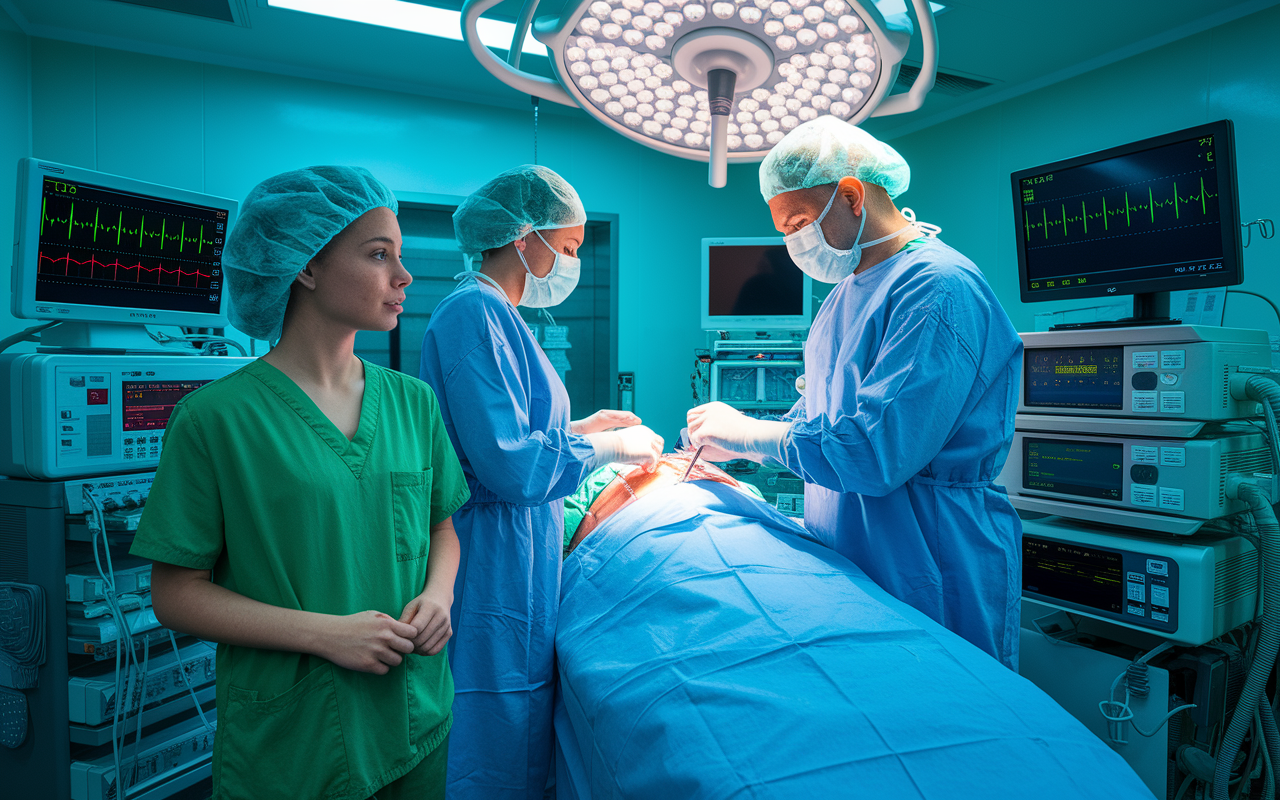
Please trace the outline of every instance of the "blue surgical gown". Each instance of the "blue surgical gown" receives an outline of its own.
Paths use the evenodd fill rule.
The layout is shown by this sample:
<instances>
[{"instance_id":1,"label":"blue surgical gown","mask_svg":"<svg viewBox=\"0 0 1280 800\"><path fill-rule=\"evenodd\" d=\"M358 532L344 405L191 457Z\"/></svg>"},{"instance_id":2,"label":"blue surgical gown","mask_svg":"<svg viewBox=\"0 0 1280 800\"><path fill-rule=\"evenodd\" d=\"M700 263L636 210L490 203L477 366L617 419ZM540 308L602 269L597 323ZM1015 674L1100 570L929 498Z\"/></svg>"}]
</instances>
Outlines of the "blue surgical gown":
<instances>
[{"instance_id":1,"label":"blue surgical gown","mask_svg":"<svg viewBox=\"0 0 1280 800\"><path fill-rule=\"evenodd\" d=\"M462 547L451 615L454 633L448 648L456 690L449 756L447 796L453 799L497 800L542 797L551 763L555 671L553 658L563 533L563 498L573 492L592 466L593 449L585 437L570 433L569 401L565 387L510 302L494 286L471 276L441 302L432 315L423 342L420 377L435 389L445 426L462 466L472 498L452 517Z\"/></svg>"},{"instance_id":2,"label":"blue surgical gown","mask_svg":"<svg viewBox=\"0 0 1280 800\"><path fill-rule=\"evenodd\" d=\"M863 569L881 587L1016 670L1019 620L1021 524L1003 489L992 482L1003 466L1014 430L1022 343L991 289L975 264L939 240L928 238L837 284L814 320L805 349L805 395L787 417L794 420L782 452L784 465L805 480L804 526Z\"/></svg>"}]
</instances>

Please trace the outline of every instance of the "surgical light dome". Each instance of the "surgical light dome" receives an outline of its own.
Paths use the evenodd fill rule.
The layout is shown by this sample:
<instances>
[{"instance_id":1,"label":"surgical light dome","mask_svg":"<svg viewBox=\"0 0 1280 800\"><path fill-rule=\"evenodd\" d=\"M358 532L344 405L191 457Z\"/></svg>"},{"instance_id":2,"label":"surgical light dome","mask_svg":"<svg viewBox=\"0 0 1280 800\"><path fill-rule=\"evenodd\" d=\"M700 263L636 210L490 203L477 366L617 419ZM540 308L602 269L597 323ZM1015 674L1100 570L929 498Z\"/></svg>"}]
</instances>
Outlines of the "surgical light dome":
<instances>
[{"instance_id":1,"label":"surgical light dome","mask_svg":"<svg viewBox=\"0 0 1280 800\"><path fill-rule=\"evenodd\" d=\"M678 157L709 162L709 184L724 187L727 162L758 162L789 131L803 122L828 114L855 124L867 118L916 110L933 85L937 61L936 29L929 0L911 0L920 24L924 55L922 69L908 92L887 97L912 36L912 22L903 13L886 19L872 3L849 0L569 0L559 17L542 17L531 23L534 38L546 45L558 82L519 69L521 46L539 1L526 0L517 24L508 62L501 61L480 41L476 25L483 14L502 0L468 0L463 10L463 33L471 51L488 71L513 88L539 98L581 108L612 129L644 145Z\"/></svg>"}]
</instances>

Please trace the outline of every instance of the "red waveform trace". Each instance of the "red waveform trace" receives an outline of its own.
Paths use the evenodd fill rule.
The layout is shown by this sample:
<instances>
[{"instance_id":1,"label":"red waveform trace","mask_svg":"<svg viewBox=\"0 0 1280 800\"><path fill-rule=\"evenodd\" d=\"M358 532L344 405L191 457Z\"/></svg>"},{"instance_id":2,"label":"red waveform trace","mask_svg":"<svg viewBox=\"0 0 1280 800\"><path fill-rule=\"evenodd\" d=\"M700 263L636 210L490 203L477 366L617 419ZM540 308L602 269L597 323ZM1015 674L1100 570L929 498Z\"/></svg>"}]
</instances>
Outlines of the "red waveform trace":
<instances>
[{"instance_id":1,"label":"red waveform trace","mask_svg":"<svg viewBox=\"0 0 1280 800\"><path fill-rule=\"evenodd\" d=\"M70 264L74 263L80 266L91 265L90 278L105 278L94 273L94 269L113 270L111 280L121 282L120 271L136 270L134 280L125 282L133 282L141 284L141 272L156 272L156 285L171 285L181 287L181 281L184 276L196 276L194 288L208 288L200 285L200 278L212 279L212 274L201 272L198 268L193 271L186 271L179 267L175 269L165 269L160 261L156 267L145 267L139 263L128 267L117 260L109 263L100 262L92 254L88 260L82 261L71 258L70 253L60 258L53 258L40 253L38 257L41 262L47 261L53 264L64 263L64 275L69 277ZM176 284L161 284L162 274L177 274ZM45 269L42 264L38 271L42 273L59 274Z\"/></svg>"}]
</instances>

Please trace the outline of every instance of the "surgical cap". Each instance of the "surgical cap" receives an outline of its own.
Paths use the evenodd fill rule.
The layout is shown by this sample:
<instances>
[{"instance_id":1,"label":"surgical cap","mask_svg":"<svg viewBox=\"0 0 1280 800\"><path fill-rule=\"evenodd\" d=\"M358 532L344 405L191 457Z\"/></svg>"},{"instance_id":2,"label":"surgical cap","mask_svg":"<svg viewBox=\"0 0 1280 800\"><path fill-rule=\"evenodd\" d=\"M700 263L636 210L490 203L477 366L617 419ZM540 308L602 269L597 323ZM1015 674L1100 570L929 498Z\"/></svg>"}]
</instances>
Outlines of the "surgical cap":
<instances>
[{"instance_id":1,"label":"surgical cap","mask_svg":"<svg viewBox=\"0 0 1280 800\"><path fill-rule=\"evenodd\" d=\"M578 195L571 185L555 172L545 167L534 165L523 165L500 174L464 200L453 215L455 235L460 251L471 256L504 246L527 235L530 231L573 227L585 224L586 214Z\"/></svg>"},{"instance_id":2,"label":"surgical cap","mask_svg":"<svg viewBox=\"0 0 1280 800\"><path fill-rule=\"evenodd\" d=\"M391 191L364 168L340 166L317 166L283 173L261 182L247 195L227 242L224 265L230 298L229 317L233 325L256 339L279 340L292 282L300 271L340 232L366 212L382 206L396 213L399 205Z\"/></svg>"},{"instance_id":3,"label":"surgical cap","mask_svg":"<svg viewBox=\"0 0 1280 800\"><path fill-rule=\"evenodd\" d=\"M788 133L767 155L760 166L760 187L766 202L785 192L835 183L848 176L882 187L892 199L908 189L911 170L899 153L856 126L827 114L800 125Z\"/></svg>"}]
</instances>

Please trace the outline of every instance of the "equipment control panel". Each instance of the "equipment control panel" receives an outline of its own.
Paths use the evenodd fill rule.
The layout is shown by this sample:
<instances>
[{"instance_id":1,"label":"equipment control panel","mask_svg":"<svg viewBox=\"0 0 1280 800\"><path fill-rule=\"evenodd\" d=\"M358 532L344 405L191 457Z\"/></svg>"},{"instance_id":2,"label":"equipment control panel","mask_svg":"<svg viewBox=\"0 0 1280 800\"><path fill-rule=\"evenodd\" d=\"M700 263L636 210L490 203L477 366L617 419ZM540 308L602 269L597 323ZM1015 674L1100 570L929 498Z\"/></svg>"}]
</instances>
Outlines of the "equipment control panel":
<instances>
[{"instance_id":1,"label":"equipment control panel","mask_svg":"<svg viewBox=\"0 0 1280 800\"><path fill-rule=\"evenodd\" d=\"M1270 368L1270 344L1263 331L1176 325L1118 329L1076 330L1021 334L1025 346L1019 413L1221 421L1257 416L1257 403L1233 399L1227 385L1231 374L1241 367Z\"/></svg>"},{"instance_id":2,"label":"equipment control panel","mask_svg":"<svg viewBox=\"0 0 1280 800\"><path fill-rule=\"evenodd\" d=\"M1023 521L1022 561L1023 597L1062 609L1160 634L1178 643L1194 646L1205 643L1252 618L1256 596L1257 551L1246 540L1236 537L1173 542L1153 540L1090 527L1057 517Z\"/></svg>"},{"instance_id":3,"label":"equipment control panel","mask_svg":"<svg viewBox=\"0 0 1280 800\"><path fill-rule=\"evenodd\" d=\"M11 477L50 479L152 469L159 461L166 425L175 405L190 392L247 364L252 359L223 357L41 354L13 354L0 356L0 385L7 384L7 391L0 392L0 405L9 423L0 429L0 472Z\"/></svg>"},{"instance_id":4,"label":"equipment control panel","mask_svg":"<svg viewBox=\"0 0 1280 800\"><path fill-rule=\"evenodd\" d=\"M1013 494L1051 497L1085 503L1207 520L1248 509L1245 503L1225 497L1226 480L1231 473L1250 474L1270 470L1270 453L1260 433L1213 434L1185 440L1056 433L1020 430L1015 432L1010 454L998 482Z\"/></svg>"}]
</instances>

